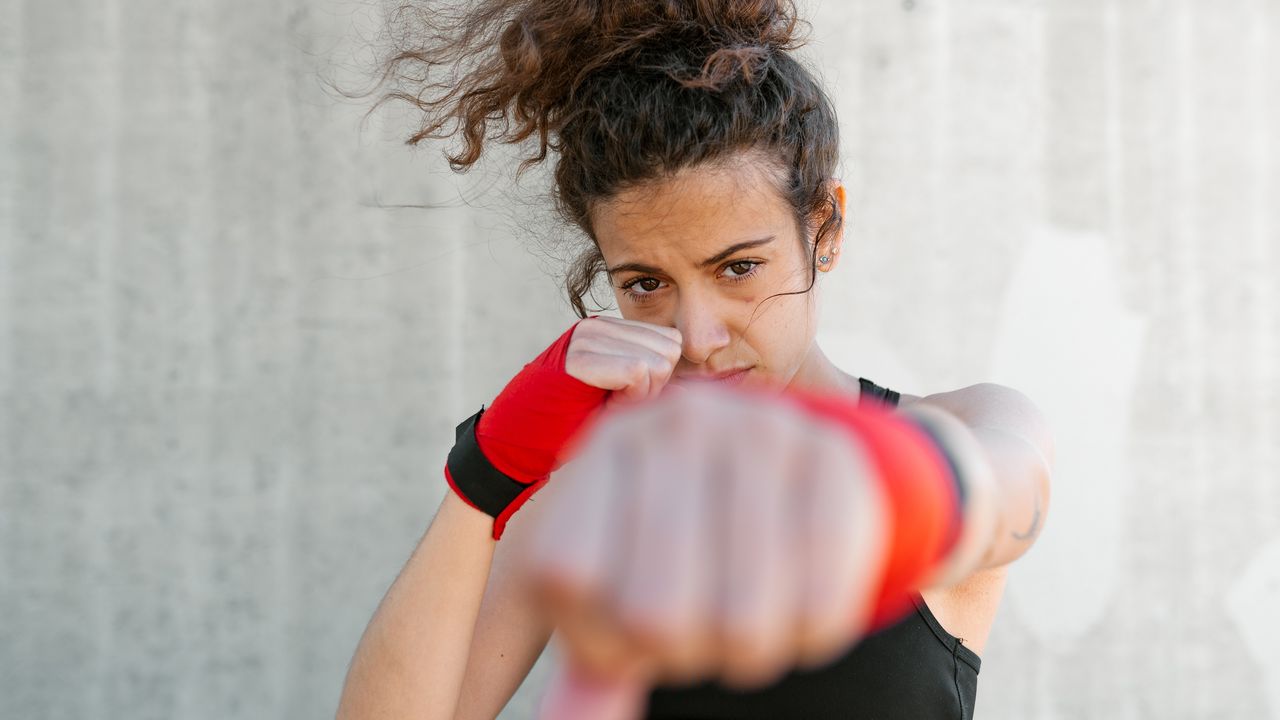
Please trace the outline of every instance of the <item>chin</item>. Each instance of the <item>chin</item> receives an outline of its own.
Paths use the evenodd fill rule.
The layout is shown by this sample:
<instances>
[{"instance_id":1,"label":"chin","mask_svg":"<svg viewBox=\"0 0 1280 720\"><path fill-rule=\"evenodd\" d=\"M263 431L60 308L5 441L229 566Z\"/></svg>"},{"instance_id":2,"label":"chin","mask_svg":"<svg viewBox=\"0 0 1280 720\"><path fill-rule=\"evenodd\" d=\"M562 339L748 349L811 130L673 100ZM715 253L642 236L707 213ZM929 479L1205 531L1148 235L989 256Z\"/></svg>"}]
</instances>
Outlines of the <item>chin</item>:
<instances>
[{"instance_id":1,"label":"chin","mask_svg":"<svg viewBox=\"0 0 1280 720\"><path fill-rule=\"evenodd\" d=\"M760 371L758 368L753 370L740 386L753 390L762 390L776 392L780 392L786 389L787 383L780 380L775 376L765 371Z\"/></svg>"}]
</instances>

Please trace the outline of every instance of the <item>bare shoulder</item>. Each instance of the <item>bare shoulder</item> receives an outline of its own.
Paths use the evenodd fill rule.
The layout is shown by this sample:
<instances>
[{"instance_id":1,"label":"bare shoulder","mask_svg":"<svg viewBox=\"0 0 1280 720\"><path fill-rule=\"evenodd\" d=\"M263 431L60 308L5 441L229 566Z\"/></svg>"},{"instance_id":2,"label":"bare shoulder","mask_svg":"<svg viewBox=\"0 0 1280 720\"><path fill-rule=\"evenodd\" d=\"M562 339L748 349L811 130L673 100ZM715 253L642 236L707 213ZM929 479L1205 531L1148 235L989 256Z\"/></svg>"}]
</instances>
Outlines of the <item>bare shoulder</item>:
<instances>
[{"instance_id":1,"label":"bare shoulder","mask_svg":"<svg viewBox=\"0 0 1280 720\"><path fill-rule=\"evenodd\" d=\"M972 426L982 426L1011 433L1032 443L1050 465L1054 463L1056 452L1053 436L1047 420L1039 408L1027 395L1016 389L995 383L983 382L952 390L921 396L902 394L898 407L921 402L943 409Z\"/></svg>"},{"instance_id":2,"label":"bare shoulder","mask_svg":"<svg viewBox=\"0 0 1280 720\"><path fill-rule=\"evenodd\" d=\"M901 407L920 401L923 397L901 392L898 406Z\"/></svg>"}]
</instances>

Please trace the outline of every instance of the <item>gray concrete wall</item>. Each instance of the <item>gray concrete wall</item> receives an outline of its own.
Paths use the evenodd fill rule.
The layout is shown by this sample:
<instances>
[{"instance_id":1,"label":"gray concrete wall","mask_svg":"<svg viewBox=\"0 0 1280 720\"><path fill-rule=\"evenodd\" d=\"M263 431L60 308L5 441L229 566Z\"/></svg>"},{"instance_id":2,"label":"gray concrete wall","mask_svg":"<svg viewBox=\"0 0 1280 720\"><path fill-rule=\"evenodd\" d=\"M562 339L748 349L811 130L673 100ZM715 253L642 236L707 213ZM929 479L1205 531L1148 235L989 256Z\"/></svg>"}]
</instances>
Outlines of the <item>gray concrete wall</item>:
<instances>
[{"instance_id":1,"label":"gray concrete wall","mask_svg":"<svg viewBox=\"0 0 1280 720\"><path fill-rule=\"evenodd\" d=\"M543 223L535 175L513 204L502 165L460 179L449 174L435 147L411 151L398 144L405 116L386 112L359 128L360 109L326 97L314 77L319 68L354 77L363 61L358 35L377 26L376 3L116 0L6 1L0 7L0 718L311 718L332 716L349 659L367 620L419 537L445 488L440 471L454 427L573 319L556 288L556 257L539 252L522 226ZM1277 278L1280 274L1280 4L1272 0L863 0L812 4L814 57L838 101L852 219L842 270L826 282L822 342L848 371L917 395L989 380L1024 389L1049 413L1061 446L1053 512L1041 541L1015 568L982 666L978 718L1280 718L1280 520ZM546 670L541 664L503 717L529 718ZM428 211L389 207L436 202L455 207Z\"/></svg>"}]
</instances>

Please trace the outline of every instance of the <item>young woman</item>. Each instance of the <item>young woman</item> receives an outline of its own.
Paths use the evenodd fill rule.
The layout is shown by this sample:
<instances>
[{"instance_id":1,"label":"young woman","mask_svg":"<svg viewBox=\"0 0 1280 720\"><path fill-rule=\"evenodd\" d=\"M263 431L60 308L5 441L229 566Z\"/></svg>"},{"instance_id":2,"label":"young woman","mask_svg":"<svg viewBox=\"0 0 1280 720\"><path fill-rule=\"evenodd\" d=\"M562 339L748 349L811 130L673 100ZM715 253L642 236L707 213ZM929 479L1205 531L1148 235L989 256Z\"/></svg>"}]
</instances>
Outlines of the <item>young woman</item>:
<instances>
[{"instance_id":1,"label":"young woman","mask_svg":"<svg viewBox=\"0 0 1280 720\"><path fill-rule=\"evenodd\" d=\"M519 373L492 403L461 423L444 471L450 489L418 547L380 605L354 654L338 713L340 718L495 718L557 629L566 662L542 706L549 717L618 718L972 718L980 660L1009 566L1035 541L1047 512L1054 444L1036 406L1016 390L988 383L921 397L896 392L836 368L815 342L817 277L838 267L846 191L834 177L838 135L832 106L812 75L794 58L796 15L790 3L765 0L485 0L469 9L403 8L386 76L419 85L387 95L410 101L426 115L411 142L460 134L463 145L450 162L461 171L477 162L487 141L537 142L533 164L555 154L555 198L562 215L585 233L583 254L567 276L570 299L580 319ZM622 318L589 316L582 300L601 273L611 282Z\"/></svg>"}]
</instances>

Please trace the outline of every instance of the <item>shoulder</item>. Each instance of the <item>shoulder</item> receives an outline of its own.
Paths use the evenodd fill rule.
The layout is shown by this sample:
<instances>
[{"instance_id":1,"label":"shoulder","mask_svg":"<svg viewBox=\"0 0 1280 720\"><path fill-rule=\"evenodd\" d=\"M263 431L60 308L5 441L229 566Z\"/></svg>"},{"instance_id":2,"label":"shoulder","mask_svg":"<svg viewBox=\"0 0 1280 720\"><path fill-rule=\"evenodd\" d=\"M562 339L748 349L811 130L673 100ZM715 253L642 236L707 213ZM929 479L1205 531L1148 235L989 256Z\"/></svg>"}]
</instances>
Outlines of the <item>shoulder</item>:
<instances>
[{"instance_id":1,"label":"shoulder","mask_svg":"<svg viewBox=\"0 0 1280 720\"><path fill-rule=\"evenodd\" d=\"M1056 452L1052 431L1044 414L1031 398L1018 390L1004 385L983 382L948 391L919 396L901 393L899 408L918 403L928 404L945 410L971 427L983 427L1013 434L1029 442L1041 453L1048 464L1053 465Z\"/></svg>"}]
</instances>

